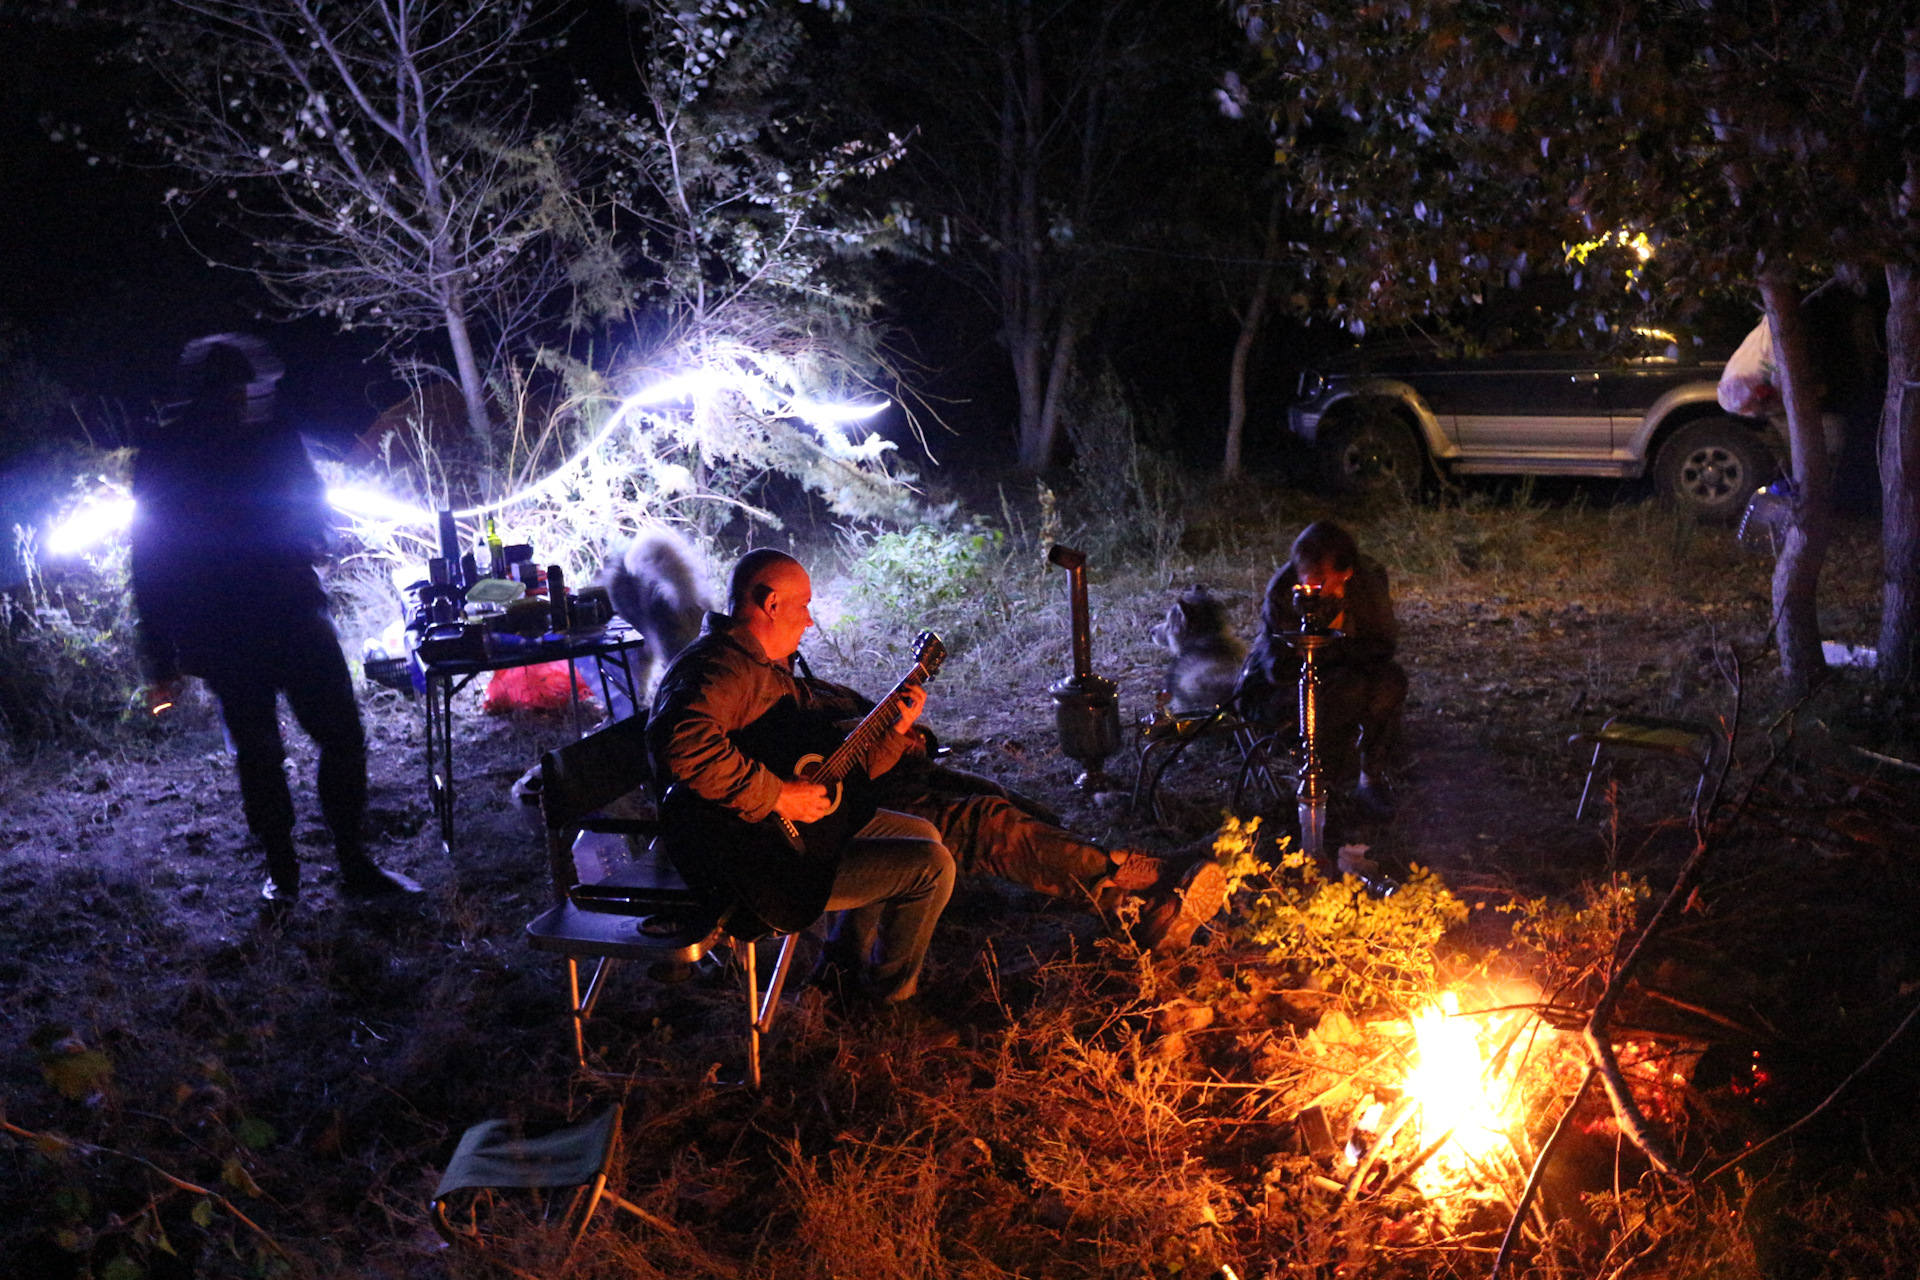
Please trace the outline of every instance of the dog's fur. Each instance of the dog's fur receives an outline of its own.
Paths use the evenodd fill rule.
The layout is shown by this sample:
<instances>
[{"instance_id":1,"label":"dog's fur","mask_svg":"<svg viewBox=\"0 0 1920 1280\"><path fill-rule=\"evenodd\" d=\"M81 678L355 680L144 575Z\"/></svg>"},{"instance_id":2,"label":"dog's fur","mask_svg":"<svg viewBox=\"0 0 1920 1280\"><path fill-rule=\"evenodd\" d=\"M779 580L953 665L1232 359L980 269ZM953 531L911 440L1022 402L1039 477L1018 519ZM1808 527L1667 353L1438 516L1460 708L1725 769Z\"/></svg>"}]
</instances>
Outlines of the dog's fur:
<instances>
[{"instance_id":1,"label":"dog's fur","mask_svg":"<svg viewBox=\"0 0 1920 1280\"><path fill-rule=\"evenodd\" d=\"M651 679L698 636L708 602L699 584L698 553L681 535L666 527L644 528L605 568L600 576L617 612L646 639L646 646L635 675L643 691L651 685Z\"/></svg>"},{"instance_id":2,"label":"dog's fur","mask_svg":"<svg viewBox=\"0 0 1920 1280\"><path fill-rule=\"evenodd\" d=\"M1242 642L1229 633L1226 607L1201 587L1194 587L1177 598L1162 621L1152 628L1152 639L1173 654L1165 685L1176 708L1186 709L1225 705L1231 698L1245 652Z\"/></svg>"}]
</instances>

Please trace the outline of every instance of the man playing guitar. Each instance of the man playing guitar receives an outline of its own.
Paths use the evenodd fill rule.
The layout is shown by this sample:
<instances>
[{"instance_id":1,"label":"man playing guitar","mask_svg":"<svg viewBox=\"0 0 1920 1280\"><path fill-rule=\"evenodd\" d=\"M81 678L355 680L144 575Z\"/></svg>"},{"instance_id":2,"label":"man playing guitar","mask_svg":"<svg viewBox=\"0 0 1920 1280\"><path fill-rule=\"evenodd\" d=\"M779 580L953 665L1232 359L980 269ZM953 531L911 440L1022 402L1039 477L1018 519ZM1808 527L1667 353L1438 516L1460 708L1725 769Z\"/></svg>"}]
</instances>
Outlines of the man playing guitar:
<instances>
[{"instance_id":1,"label":"man playing guitar","mask_svg":"<svg viewBox=\"0 0 1920 1280\"><path fill-rule=\"evenodd\" d=\"M656 693L646 737L656 782L667 795L663 807L667 853L694 889L736 901L774 930L804 930L824 911L840 912L827 944L827 957L858 983L853 995L893 1009L913 997L933 929L954 888L955 862L931 822L881 809L848 837L800 842L795 827L822 822L843 801L839 789L784 775L766 753L742 748L769 738L768 727L806 718L813 693L792 674L792 658L810 626L811 578L794 557L764 547L745 554L732 570L726 614L708 613L700 637L672 662ZM864 761L864 781L890 770L910 745L909 735L927 697L912 675L875 712L897 716L890 730L876 735Z\"/></svg>"}]
</instances>

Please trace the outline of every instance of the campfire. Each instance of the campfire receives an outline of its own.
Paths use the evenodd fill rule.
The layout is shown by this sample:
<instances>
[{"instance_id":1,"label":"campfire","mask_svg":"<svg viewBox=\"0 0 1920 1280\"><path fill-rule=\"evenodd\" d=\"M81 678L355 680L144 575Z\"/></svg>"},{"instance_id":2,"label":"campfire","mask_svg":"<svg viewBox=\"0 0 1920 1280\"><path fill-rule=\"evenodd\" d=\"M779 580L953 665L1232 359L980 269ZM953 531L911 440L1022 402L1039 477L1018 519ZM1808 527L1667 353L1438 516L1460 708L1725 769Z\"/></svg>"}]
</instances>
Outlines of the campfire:
<instances>
[{"instance_id":1,"label":"campfire","mask_svg":"<svg viewBox=\"0 0 1920 1280\"><path fill-rule=\"evenodd\" d=\"M1579 1049L1532 1012L1538 994L1506 987L1464 992L1452 988L1436 992L1408 1018L1373 1021L1355 1030L1363 1045L1382 1041L1376 1072L1358 1075L1349 1133L1339 1164L1348 1176L1342 1188L1346 1199L1385 1199L1408 1188L1431 1205L1445 1225L1452 1225L1476 1205L1509 1201L1535 1154L1528 1135L1531 1105L1546 1097L1565 1098L1567 1075L1578 1076Z\"/></svg>"}]
</instances>

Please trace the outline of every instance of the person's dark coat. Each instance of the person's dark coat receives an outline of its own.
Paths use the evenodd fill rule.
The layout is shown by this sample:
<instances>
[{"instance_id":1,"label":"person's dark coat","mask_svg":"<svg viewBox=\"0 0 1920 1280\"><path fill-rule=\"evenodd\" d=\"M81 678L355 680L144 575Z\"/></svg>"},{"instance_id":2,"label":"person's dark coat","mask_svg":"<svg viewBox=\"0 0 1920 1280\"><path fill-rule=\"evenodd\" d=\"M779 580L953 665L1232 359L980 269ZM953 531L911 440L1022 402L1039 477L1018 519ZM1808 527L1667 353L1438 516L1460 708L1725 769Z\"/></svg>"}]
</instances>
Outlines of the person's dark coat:
<instances>
[{"instance_id":1,"label":"person's dark coat","mask_svg":"<svg viewBox=\"0 0 1920 1280\"><path fill-rule=\"evenodd\" d=\"M208 400L190 403L141 445L133 470L134 519L131 531L131 579L140 619L141 652L151 678L164 679L183 673L214 679L246 661L291 625L305 625L326 610L326 598L313 565L325 549L329 516L324 487L298 435L274 423L246 423L237 407Z\"/></svg>"},{"instance_id":2,"label":"person's dark coat","mask_svg":"<svg viewBox=\"0 0 1920 1280\"><path fill-rule=\"evenodd\" d=\"M1299 579L1291 562L1275 572L1268 583L1262 605L1262 629L1245 662L1233 700L1243 715L1264 723L1284 723L1292 718L1300 667L1299 657L1283 637L1284 633L1300 630L1301 622L1293 607L1293 590ZM1399 626L1393 609L1388 573L1378 561L1362 553L1346 586L1344 611L1332 624L1343 636L1319 651L1316 661L1323 673L1345 668L1370 669L1390 663L1397 649Z\"/></svg>"}]
</instances>

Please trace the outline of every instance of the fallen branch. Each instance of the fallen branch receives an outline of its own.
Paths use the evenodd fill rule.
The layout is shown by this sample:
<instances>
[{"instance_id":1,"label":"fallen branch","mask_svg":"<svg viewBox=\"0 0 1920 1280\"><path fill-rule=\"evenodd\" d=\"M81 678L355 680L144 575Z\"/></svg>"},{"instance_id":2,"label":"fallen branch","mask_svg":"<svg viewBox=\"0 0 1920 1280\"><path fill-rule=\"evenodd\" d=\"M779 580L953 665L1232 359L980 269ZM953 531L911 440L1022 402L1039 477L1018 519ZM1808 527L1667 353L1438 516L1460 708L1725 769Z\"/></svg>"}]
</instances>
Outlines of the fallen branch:
<instances>
[{"instance_id":1,"label":"fallen branch","mask_svg":"<svg viewBox=\"0 0 1920 1280\"><path fill-rule=\"evenodd\" d=\"M1916 1004L1894 1030L1871 1055L1835 1087L1829 1095L1799 1119L1761 1142L1729 1160L1706 1176L1705 1181L1715 1179L1740 1163L1800 1129L1832 1105L1851 1084L1869 1070L1920 1015L1920 1004Z\"/></svg>"},{"instance_id":2,"label":"fallen branch","mask_svg":"<svg viewBox=\"0 0 1920 1280\"><path fill-rule=\"evenodd\" d=\"M1550 1157L1564 1133L1569 1129L1572 1117L1589 1090L1598 1072L1597 1067L1590 1065L1575 1093L1537 1156L1494 1259L1490 1280L1498 1280L1509 1256L1512 1246L1518 1238L1521 1223L1538 1190Z\"/></svg>"},{"instance_id":3,"label":"fallen branch","mask_svg":"<svg viewBox=\"0 0 1920 1280\"><path fill-rule=\"evenodd\" d=\"M216 1203L236 1220L255 1233L265 1245L281 1258L291 1261L290 1257L277 1241L222 1194L178 1177L143 1157L50 1133L31 1131L0 1118L0 1131L43 1148L53 1147L79 1155L106 1155L129 1161L146 1169L176 1189L187 1193L201 1196Z\"/></svg>"},{"instance_id":4,"label":"fallen branch","mask_svg":"<svg viewBox=\"0 0 1920 1280\"><path fill-rule=\"evenodd\" d=\"M1634 1099L1616 1058L1610 1034L1611 1018L1633 974L1649 951L1649 944L1669 921L1683 912L1714 848L1714 832L1728 829L1745 812L1761 782L1770 774L1793 737L1791 723L1801 704L1797 702L1770 725L1768 739L1773 742L1773 730L1784 724L1789 726L1785 742L1774 742L1766 763L1755 773L1725 823L1712 822L1722 783L1716 782L1713 798L1695 829L1696 846L1668 893L1607 982L1582 1034L1589 1060L1602 1081L1621 1131L1648 1159L1655 1169L1685 1185L1692 1185L1663 1137L1655 1131ZM1724 781L1738 733L1744 681L1737 652L1729 678L1734 687L1735 703L1721 777Z\"/></svg>"}]
</instances>

